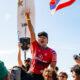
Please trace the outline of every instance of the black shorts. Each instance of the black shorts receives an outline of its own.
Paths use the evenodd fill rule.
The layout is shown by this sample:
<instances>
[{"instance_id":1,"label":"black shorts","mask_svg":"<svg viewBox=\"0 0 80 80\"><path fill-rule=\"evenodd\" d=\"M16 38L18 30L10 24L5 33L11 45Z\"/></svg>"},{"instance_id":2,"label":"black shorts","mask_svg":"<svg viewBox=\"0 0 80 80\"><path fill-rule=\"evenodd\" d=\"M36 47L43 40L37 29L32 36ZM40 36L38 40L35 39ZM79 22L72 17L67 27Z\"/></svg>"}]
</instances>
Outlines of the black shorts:
<instances>
[{"instance_id":1,"label":"black shorts","mask_svg":"<svg viewBox=\"0 0 80 80\"><path fill-rule=\"evenodd\" d=\"M41 75L43 74L41 74L29 73L31 75L32 79L33 80L44 80L43 76Z\"/></svg>"},{"instance_id":2,"label":"black shorts","mask_svg":"<svg viewBox=\"0 0 80 80\"><path fill-rule=\"evenodd\" d=\"M44 80L44 78L43 78L42 74L29 73L25 74L27 75L21 80Z\"/></svg>"}]
</instances>

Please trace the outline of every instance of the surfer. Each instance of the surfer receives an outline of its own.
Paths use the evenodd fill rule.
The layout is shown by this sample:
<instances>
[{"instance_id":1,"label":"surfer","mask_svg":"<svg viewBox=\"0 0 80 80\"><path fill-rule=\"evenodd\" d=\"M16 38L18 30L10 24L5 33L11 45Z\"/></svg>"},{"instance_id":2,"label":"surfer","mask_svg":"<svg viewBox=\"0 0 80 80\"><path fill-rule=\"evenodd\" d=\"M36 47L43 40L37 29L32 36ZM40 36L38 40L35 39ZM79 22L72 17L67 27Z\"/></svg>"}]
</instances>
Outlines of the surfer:
<instances>
[{"instance_id":1,"label":"surfer","mask_svg":"<svg viewBox=\"0 0 80 80\"><path fill-rule=\"evenodd\" d=\"M46 69L49 65L50 63L50 68L54 68L52 69L55 70L56 62L57 57L56 59L57 56L55 51L48 47L47 48L48 40L48 34L46 32L42 32L38 33L38 40L37 42L36 38L33 26L31 23L30 16L30 11L26 12L25 14L28 26L30 33L31 37L30 41L31 39L30 43L31 41L31 47L32 59L31 66L29 70L29 74L30 74L33 80L44 80L43 76L42 75L42 74L44 70L45 67Z\"/></svg>"}]
</instances>

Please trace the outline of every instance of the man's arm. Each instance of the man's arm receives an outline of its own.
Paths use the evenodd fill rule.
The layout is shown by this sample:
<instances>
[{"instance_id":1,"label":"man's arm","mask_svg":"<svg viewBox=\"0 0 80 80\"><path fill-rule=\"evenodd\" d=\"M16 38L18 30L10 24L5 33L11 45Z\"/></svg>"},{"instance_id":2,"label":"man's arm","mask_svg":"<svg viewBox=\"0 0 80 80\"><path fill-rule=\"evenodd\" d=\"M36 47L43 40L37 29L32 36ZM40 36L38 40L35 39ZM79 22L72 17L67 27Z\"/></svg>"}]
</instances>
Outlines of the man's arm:
<instances>
[{"instance_id":1,"label":"man's arm","mask_svg":"<svg viewBox=\"0 0 80 80\"><path fill-rule=\"evenodd\" d=\"M55 72L56 62L51 62L50 66L51 70L52 68Z\"/></svg>"},{"instance_id":2,"label":"man's arm","mask_svg":"<svg viewBox=\"0 0 80 80\"><path fill-rule=\"evenodd\" d=\"M36 39L34 29L32 23L31 25L30 15L30 11L26 12L25 14L28 26L30 32L31 38L31 42L34 42Z\"/></svg>"},{"instance_id":3,"label":"man's arm","mask_svg":"<svg viewBox=\"0 0 80 80\"><path fill-rule=\"evenodd\" d=\"M19 48L18 57L18 63L21 68L23 64L21 58L21 45L22 44L18 43Z\"/></svg>"},{"instance_id":4,"label":"man's arm","mask_svg":"<svg viewBox=\"0 0 80 80\"><path fill-rule=\"evenodd\" d=\"M57 55L55 51L53 50L51 50L52 53L51 58L51 62L50 66L55 72L55 69L57 61Z\"/></svg>"}]
</instances>

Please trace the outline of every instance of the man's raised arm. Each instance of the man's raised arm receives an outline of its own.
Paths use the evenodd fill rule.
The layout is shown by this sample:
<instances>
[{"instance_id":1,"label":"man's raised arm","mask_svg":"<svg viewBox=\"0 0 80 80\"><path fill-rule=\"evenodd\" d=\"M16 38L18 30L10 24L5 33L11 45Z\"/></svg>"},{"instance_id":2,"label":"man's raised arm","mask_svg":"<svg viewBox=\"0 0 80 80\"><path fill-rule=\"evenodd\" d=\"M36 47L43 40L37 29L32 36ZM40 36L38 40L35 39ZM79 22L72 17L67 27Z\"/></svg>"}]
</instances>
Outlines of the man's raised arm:
<instances>
[{"instance_id":1,"label":"man's raised arm","mask_svg":"<svg viewBox=\"0 0 80 80\"><path fill-rule=\"evenodd\" d=\"M22 44L20 43L18 43L19 50L18 53L18 64L21 68L23 64L21 58L21 48Z\"/></svg>"},{"instance_id":2,"label":"man's raised arm","mask_svg":"<svg viewBox=\"0 0 80 80\"><path fill-rule=\"evenodd\" d=\"M32 23L31 25L30 15L30 11L26 12L25 14L28 26L30 32L31 38L31 42L34 42L36 39L34 29Z\"/></svg>"}]
</instances>

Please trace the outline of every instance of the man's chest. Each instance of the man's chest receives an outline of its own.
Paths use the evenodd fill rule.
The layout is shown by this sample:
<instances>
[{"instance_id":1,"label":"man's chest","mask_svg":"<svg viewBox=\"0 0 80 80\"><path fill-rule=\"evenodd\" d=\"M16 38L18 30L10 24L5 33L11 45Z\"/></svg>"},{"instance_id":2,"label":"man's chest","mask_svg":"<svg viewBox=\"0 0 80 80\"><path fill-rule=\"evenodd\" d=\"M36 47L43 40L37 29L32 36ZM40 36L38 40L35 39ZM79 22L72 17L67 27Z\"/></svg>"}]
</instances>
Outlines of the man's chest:
<instances>
[{"instance_id":1,"label":"man's chest","mask_svg":"<svg viewBox=\"0 0 80 80\"><path fill-rule=\"evenodd\" d=\"M41 61L45 63L48 63L50 60L50 52L47 50L37 49L35 52L35 54L33 56L34 59Z\"/></svg>"}]
</instances>

